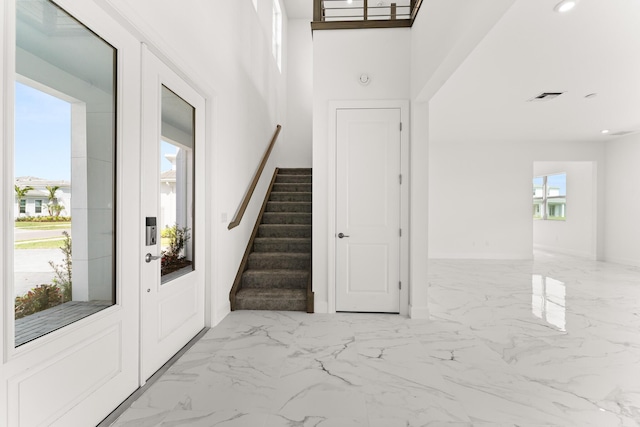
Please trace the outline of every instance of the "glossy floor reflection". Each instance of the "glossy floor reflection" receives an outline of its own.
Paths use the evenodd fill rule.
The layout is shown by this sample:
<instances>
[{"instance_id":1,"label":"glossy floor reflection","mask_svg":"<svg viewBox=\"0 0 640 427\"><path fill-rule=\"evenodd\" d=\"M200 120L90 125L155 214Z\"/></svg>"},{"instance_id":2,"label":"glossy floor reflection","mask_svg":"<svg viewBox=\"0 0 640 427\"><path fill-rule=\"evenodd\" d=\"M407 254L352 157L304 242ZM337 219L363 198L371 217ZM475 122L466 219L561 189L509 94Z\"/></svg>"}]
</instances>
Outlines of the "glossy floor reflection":
<instances>
[{"instance_id":1,"label":"glossy floor reflection","mask_svg":"<svg viewBox=\"0 0 640 427\"><path fill-rule=\"evenodd\" d=\"M257 427L301 426L305 427L494 426L594 426L640 426L640 269L545 254L537 254L536 261L431 261L430 266L430 320L412 320L390 315L361 314L313 315L279 312L234 312L196 344L116 422L115 426L226 426Z\"/></svg>"}]
</instances>

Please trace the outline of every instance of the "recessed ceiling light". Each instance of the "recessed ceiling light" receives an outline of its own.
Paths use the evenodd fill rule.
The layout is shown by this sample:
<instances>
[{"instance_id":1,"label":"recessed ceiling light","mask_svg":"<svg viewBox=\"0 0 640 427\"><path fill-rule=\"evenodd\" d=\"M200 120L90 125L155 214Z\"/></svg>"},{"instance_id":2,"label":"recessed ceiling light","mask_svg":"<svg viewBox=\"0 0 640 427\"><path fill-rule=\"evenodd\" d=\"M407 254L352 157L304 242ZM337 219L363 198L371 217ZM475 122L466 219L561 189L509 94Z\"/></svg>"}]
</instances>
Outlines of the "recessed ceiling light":
<instances>
[{"instance_id":1,"label":"recessed ceiling light","mask_svg":"<svg viewBox=\"0 0 640 427\"><path fill-rule=\"evenodd\" d=\"M586 95L585 96L586 99L590 99L594 98L599 94L595 93L590 93Z\"/></svg>"},{"instance_id":2,"label":"recessed ceiling light","mask_svg":"<svg viewBox=\"0 0 640 427\"><path fill-rule=\"evenodd\" d=\"M610 131L607 129L605 129L600 132L603 134L608 134Z\"/></svg>"},{"instance_id":3,"label":"recessed ceiling light","mask_svg":"<svg viewBox=\"0 0 640 427\"><path fill-rule=\"evenodd\" d=\"M563 13L567 12L571 10L577 5L578 1L579 0L562 0L561 2L556 5L554 9L556 12Z\"/></svg>"}]
</instances>

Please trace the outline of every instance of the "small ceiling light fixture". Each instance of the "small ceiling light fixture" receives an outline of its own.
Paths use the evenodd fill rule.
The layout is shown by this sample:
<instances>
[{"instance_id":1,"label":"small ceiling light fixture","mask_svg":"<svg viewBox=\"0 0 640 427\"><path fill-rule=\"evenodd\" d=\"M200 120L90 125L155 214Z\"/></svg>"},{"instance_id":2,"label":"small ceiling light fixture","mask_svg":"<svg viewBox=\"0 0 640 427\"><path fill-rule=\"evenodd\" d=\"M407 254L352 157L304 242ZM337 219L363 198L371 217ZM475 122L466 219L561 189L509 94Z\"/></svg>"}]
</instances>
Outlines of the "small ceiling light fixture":
<instances>
[{"instance_id":1,"label":"small ceiling light fixture","mask_svg":"<svg viewBox=\"0 0 640 427\"><path fill-rule=\"evenodd\" d=\"M596 97L597 95L597 93L590 93L586 95L585 96L586 99L591 99Z\"/></svg>"},{"instance_id":2,"label":"small ceiling light fixture","mask_svg":"<svg viewBox=\"0 0 640 427\"><path fill-rule=\"evenodd\" d=\"M575 8L579 0L563 0L557 4L554 9L554 11L561 13L565 13Z\"/></svg>"},{"instance_id":3,"label":"small ceiling light fixture","mask_svg":"<svg viewBox=\"0 0 640 427\"><path fill-rule=\"evenodd\" d=\"M603 134L608 134L610 131L608 129L604 129L600 132Z\"/></svg>"}]
</instances>

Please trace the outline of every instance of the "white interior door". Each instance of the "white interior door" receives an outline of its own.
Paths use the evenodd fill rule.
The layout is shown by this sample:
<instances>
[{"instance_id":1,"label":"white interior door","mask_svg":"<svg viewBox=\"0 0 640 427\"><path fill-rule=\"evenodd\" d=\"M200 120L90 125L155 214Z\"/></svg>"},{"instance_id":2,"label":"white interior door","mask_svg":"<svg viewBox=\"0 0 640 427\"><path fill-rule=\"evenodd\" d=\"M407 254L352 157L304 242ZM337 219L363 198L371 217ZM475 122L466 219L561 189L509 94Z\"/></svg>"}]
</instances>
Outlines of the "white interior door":
<instances>
[{"instance_id":1,"label":"white interior door","mask_svg":"<svg viewBox=\"0 0 640 427\"><path fill-rule=\"evenodd\" d=\"M337 114L336 227L336 311L376 312L399 312L400 254L400 206L401 137L400 130L401 114L400 109L338 109Z\"/></svg>"},{"instance_id":2,"label":"white interior door","mask_svg":"<svg viewBox=\"0 0 640 427\"><path fill-rule=\"evenodd\" d=\"M142 312L141 333L141 381L145 381L173 355L204 327L204 242L200 237L204 231L204 121L205 101L195 90L143 46L143 134L141 218L145 231L142 237L142 251L140 255L142 283L141 308Z\"/></svg>"}]
</instances>

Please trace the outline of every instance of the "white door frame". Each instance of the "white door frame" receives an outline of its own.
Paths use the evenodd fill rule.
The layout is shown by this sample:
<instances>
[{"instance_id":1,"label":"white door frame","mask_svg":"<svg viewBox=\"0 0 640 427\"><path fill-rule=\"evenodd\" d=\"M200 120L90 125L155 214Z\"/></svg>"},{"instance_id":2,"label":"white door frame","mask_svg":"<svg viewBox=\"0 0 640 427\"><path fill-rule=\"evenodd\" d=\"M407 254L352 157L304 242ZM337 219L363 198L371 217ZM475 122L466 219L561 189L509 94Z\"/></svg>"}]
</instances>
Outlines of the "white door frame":
<instances>
[{"instance_id":1,"label":"white door frame","mask_svg":"<svg viewBox=\"0 0 640 427\"><path fill-rule=\"evenodd\" d=\"M409 165L410 113L408 100L364 100L350 101L329 101L328 153L327 212L328 227L327 240L328 264L327 293L329 313L336 313L336 232L336 177L337 169L336 160L337 128L337 111L343 109L400 109L402 126L401 139L401 171L402 177L400 226L402 230L402 235L400 243L400 274L402 285L400 292L400 315L407 316L409 312L409 239L410 234L409 225L409 194L410 182Z\"/></svg>"}]
</instances>

